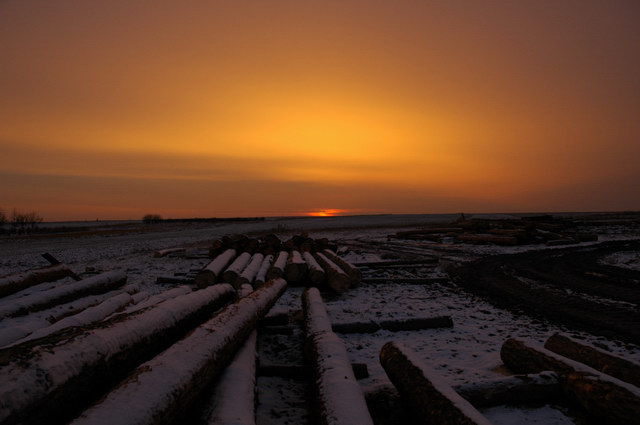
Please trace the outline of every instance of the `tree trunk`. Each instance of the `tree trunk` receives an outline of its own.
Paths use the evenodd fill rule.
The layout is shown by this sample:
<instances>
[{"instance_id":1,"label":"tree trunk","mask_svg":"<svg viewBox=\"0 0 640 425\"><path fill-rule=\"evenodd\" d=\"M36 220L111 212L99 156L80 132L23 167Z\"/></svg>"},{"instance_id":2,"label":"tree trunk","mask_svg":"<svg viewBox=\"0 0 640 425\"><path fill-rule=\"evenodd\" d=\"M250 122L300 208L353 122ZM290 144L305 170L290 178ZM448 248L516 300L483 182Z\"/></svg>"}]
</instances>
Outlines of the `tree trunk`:
<instances>
[{"instance_id":1,"label":"tree trunk","mask_svg":"<svg viewBox=\"0 0 640 425\"><path fill-rule=\"evenodd\" d=\"M345 292L351 285L351 280L347 274L338 266L321 253L316 253L314 257L323 268L326 274L326 280L329 287L339 294Z\"/></svg>"},{"instance_id":2,"label":"tree trunk","mask_svg":"<svg viewBox=\"0 0 640 425\"><path fill-rule=\"evenodd\" d=\"M268 271L266 277L269 280L277 278L282 278L284 275L284 271L287 261L289 255L287 251L281 251L276 259L274 263Z\"/></svg>"},{"instance_id":3,"label":"tree trunk","mask_svg":"<svg viewBox=\"0 0 640 425\"><path fill-rule=\"evenodd\" d=\"M259 270L255 278L254 285L257 288L263 285L266 281L267 273L274 259L273 255L270 254L265 256L263 260Z\"/></svg>"},{"instance_id":4,"label":"tree trunk","mask_svg":"<svg viewBox=\"0 0 640 425\"><path fill-rule=\"evenodd\" d=\"M342 269L351 279L353 285L358 285L360 282L362 277L361 272L356 266L338 256L338 255L329 249L325 249L323 252L329 259L342 268Z\"/></svg>"},{"instance_id":5,"label":"tree trunk","mask_svg":"<svg viewBox=\"0 0 640 425\"><path fill-rule=\"evenodd\" d=\"M251 254L248 252L242 252L231 264L223 274L223 281L232 285L237 288L236 283L238 277L247 266L251 259Z\"/></svg>"},{"instance_id":6,"label":"tree trunk","mask_svg":"<svg viewBox=\"0 0 640 425\"><path fill-rule=\"evenodd\" d=\"M233 249L227 249L208 264L197 274L195 281L198 288L204 288L215 283L222 272L233 259L237 252Z\"/></svg>"},{"instance_id":7,"label":"tree trunk","mask_svg":"<svg viewBox=\"0 0 640 425\"><path fill-rule=\"evenodd\" d=\"M303 282L307 274L308 267L305 261L299 251L293 250L290 255L286 264L284 272L285 278L289 284L297 284Z\"/></svg>"},{"instance_id":8,"label":"tree trunk","mask_svg":"<svg viewBox=\"0 0 640 425\"><path fill-rule=\"evenodd\" d=\"M170 249L166 249L154 251L153 257L155 258L159 258L164 257L170 254L181 253L183 253L187 250L184 248L168 248Z\"/></svg>"},{"instance_id":9,"label":"tree trunk","mask_svg":"<svg viewBox=\"0 0 640 425\"><path fill-rule=\"evenodd\" d=\"M309 358L313 368L316 386L316 396L320 414L319 421L325 425L373 425L361 387L357 382L345 347L341 340L331 331L331 324L319 291L315 288L308 288L303 295L303 306L305 314L306 353Z\"/></svg>"},{"instance_id":10,"label":"tree trunk","mask_svg":"<svg viewBox=\"0 0 640 425\"><path fill-rule=\"evenodd\" d=\"M0 278L0 298L20 291L35 285L45 282L55 281L67 277L72 277L75 275L68 266L61 263L42 268L14 274Z\"/></svg>"},{"instance_id":11,"label":"tree trunk","mask_svg":"<svg viewBox=\"0 0 640 425\"><path fill-rule=\"evenodd\" d=\"M259 253L255 253L251 258L250 262L242 272L235 283L235 287L238 288L246 284L251 285L259 270L263 260L264 256Z\"/></svg>"},{"instance_id":12,"label":"tree trunk","mask_svg":"<svg viewBox=\"0 0 640 425\"><path fill-rule=\"evenodd\" d=\"M312 255L312 254L308 252L304 252L302 255L307 264L309 272L308 271L309 279L314 286L322 285L325 281L325 272Z\"/></svg>"},{"instance_id":13,"label":"tree trunk","mask_svg":"<svg viewBox=\"0 0 640 425\"><path fill-rule=\"evenodd\" d=\"M432 425L490 425L489 421L468 402L457 393L434 371L430 368L411 350L394 342L389 342L383 346L380 355L380 361L391 381L403 398L413 406L421 419L421 423Z\"/></svg>"}]
</instances>

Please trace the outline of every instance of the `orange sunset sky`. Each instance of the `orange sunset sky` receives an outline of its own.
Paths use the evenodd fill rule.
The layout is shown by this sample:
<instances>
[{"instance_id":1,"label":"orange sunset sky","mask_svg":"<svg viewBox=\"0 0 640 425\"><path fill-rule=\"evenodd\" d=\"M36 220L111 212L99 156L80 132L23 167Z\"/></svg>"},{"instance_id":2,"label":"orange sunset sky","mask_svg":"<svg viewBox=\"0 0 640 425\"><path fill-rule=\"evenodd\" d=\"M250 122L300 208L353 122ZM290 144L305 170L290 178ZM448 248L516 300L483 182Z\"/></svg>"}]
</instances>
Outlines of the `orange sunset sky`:
<instances>
[{"instance_id":1,"label":"orange sunset sky","mask_svg":"<svg viewBox=\"0 0 640 425\"><path fill-rule=\"evenodd\" d=\"M269 1L0 0L0 209L36 210L47 220L139 218L148 212L168 217L293 215L328 210L354 214L515 211L592 211L640 209L640 2L635 0L437 1Z\"/></svg>"}]
</instances>

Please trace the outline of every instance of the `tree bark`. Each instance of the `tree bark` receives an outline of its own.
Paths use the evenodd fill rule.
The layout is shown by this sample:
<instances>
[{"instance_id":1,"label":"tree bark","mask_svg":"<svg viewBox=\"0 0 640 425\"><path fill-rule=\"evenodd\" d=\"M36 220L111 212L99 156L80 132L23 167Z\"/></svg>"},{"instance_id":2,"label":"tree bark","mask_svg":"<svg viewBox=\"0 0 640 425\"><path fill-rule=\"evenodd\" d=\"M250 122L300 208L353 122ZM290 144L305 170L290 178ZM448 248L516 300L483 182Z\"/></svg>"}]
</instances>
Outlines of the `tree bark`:
<instances>
[{"instance_id":1,"label":"tree bark","mask_svg":"<svg viewBox=\"0 0 640 425\"><path fill-rule=\"evenodd\" d=\"M196 275L195 281L198 288L204 288L215 283L222 272L233 259L237 252L233 249L227 249L208 264Z\"/></svg>"},{"instance_id":2,"label":"tree bark","mask_svg":"<svg viewBox=\"0 0 640 425\"><path fill-rule=\"evenodd\" d=\"M297 284L303 282L307 274L308 267L305 261L299 251L293 250L289 256L284 271L285 278L289 284Z\"/></svg>"},{"instance_id":3,"label":"tree bark","mask_svg":"<svg viewBox=\"0 0 640 425\"><path fill-rule=\"evenodd\" d=\"M349 262L340 257L336 253L326 248L323 252L329 259L342 268L342 269L350 278L352 282L352 285L357 285L360 283L362 276L361 271L355 266Z\"/></svg>"},{"instance_id":4,"label":"tree bark","mask_svg":"<svg viewBox=\"0 0 640 425\"><path fill-rule=\"evenodd\" d=\"M314 286L322 285L325 281L325 272L315 259L310 252L304 252L302 255L308 266L308 270L309 279Z\"/></svg>"},{"instance_id":5,"label":"tree bark","mask_svg":"<svg viewBox=\"0 0 640 425\"><path fill-rule=\"evenodd\" d=\"M282 278L284 275L284 271L287 261L289 255L287 251L281 251L278 255L274 263L268 271L266 276L267 280L278 278Z\"/></svg>"},{"instance_id":6,"label":"tree bark","mask_svg":"<svg viewBox=\"0 0 640 425\"><path fill-rule=\"evenodd\" d=\"M251 254L248 252L244 252L238 256L224 272L222 277L224 282L228 283L237 288L236 282L239 276L249 263L251 259Z\"/></svg>"},{"instance_id":7,"label":"tree bark","mask_svg":"<svg viewBox=\"0 0 640 425\"><path fill-rule=\"evenodd\" d=\"M347 274L338 266L321 253L316 253L314 257L323 268L326 274L326 281L329 287L339 294L345 292L351 285L351 280Z\"/></svg>"},{"instance_id":8,"label":"tree bark","mask_svg":"<svg viewBox=\"0 0 640 425\"><path fill-rule=\"evenodd\" d=\"M12 294L41 283L59 280L65 277L71 277L76 276L70 268L62 263L57 264L38 269L34 269L26 272L22 272L10 275L0 278L0 298Z\"/></svg>"},{"instance_id":9,"label":"tree bark","mask_svg":"<svg viewBox=\"0 0 640 425\"><path fill-rule=\"evenodd\" d=\"M246 284L251 285L253 282L258 272L263 261L264 256L260 253L255 253L251 258L250 262L242 272L235 283L235 287L238 288Z\"/></svg>"},{"instance_id":10,"label":"tree bark","mask_svg":"<svg viewBox=\"0 0 640 425\"><path fill-rule=\"evenodd\" d=\"M263 260L259 270L255 278L254 285L257 288L263 285L266 281L267 273L274 259L273 255L270 254L265 256Z\"/></svg>"}]
</instances>

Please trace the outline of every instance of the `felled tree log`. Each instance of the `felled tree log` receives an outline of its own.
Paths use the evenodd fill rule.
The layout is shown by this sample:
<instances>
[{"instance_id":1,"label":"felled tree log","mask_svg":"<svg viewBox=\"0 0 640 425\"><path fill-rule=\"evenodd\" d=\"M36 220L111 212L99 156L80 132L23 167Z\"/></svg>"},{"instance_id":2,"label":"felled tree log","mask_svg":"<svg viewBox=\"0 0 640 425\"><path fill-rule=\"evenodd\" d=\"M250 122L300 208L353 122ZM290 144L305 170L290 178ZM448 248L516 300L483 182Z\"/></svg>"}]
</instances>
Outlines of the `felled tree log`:
<instances>
[{"instance_id":1,"label":"felled tree log","mask_svg":"<svg viewBox=\"0 0 640 425\"><path fill-rule=\"evenodd\" d=\"M159 258L164 257L170 254L181 253L183 253L187 250L184 248L168 248L170 249L166 249L154 251L153 257L155 258Z\"/></svg>"},{"instance_id":2,"label":"felled tree log","mask_svg":"<svg viewBox=\"0 0 640 425\"><path fill-rule=\"evenodd\" d=\"M0 304L0 318L5 317L12 317L46 309L53 306L67 302L89 295L93 295L103 293L117 288L123 285L126 281L126 274L121 271L113 271L87 278L69 285L65 285L40 292L30 294L23 297L12 299L10 303L6 303Z\"/></svg>"},{"instance_id":3,"label":"felled tree log","mask_svg":"<svg viewBox=\"0 0 640 425\"><path fill-rule=\"evenodd\" d=\"M468 402L457 393L434 371L430 368L408 348L394 342L389 342L383 346L380 355L380 361L391 381L403 398L409 402L417 412L423 423L433 425L490 425L489 421Z\"/></svg>"},{"instance_id":4,"label":"felled tree log","mask_svg":"<svg viewBox=\"0 0 640 425\"><path fill-rule=\"evenodd\" d=\"M487 234L461 234L456 236L457 240L465 242L493 243L497 245L505 245L510 246L517 245L518 241L516 237L508 236L502 236Z\"/></svg>"},{"instance_id":5,"label":"felled tree log","mask_svg":"<svg viewBox=\"0 0 640 425\"><path fill-rule=\"evenodd\" d=\"M302 255L307 264L308 268L308 273L309 279L314 286L317 286L323 284L325 280L325 273L321 266L318 263L310 252L304 252Z\"/></svg>"},{"instance_id":6,"label":"felled tree log","mask_svg":"<svg viewBox=\"0 0 640 425\"><path fill-rule=\"evenodd\" d=\"M10 275L0 278L0 298L20 291L35 285L45 282L55 281L67 277L76 276L68 266L60 263L46 267L18 273Z\"/></svg>"},{"instance_id":7,"label":"felled tree log","mask_svg":"<svg viewBox=\"0 0 640 425\"><path fill-rule=\"evenodd\" d=\"M447 327L448 328L453 327L453 322L450 316L437 316L435 317L412 318L389 320L379 321L381 322L370 321L349 323L333 324L332 327L333 331L346 334L351 333L373 333L381 329L387 330L395 332L400 331L412 331Z\"/></svg>"},{"instance_id":8,"label":"felled tree log","mask_svg":"<svg viewBox=\"0 0 640 425\"><path fill-rule=\"evenodd\" d=\"M293 250L289 256L287 263L285 267L284 273L286 280L290 283L301 283L305 278L307 274L308 268L307 264L302 256L299 251Z\"/></svg>"},{"instance_id":9,"label":"felled tree log","mask_svg":"<svg viewBox=\"0 0 640 425\"><path fill-rule=\"evenodd\" d=\"M284 276L284 272L287 261L289 254L287 251L280 251L275 261L268 271L266 275L267 280L278 278L282 278Z\"/></svg>"},{"instance_id":10,"label":"felled tree log","mask_svg":"<svg viewBox=\"0 0 640 425\"><path fill-rule=\"evenodd\" d=\"M509 404L523 404L546 403L556 401L562 397L562 390L557 373L548 371L537 374L523 375L516 375L505 378L461 385L453 387L456 392L476 408L488 407Z\"/></svg>"},{"instance_id":11,"label":"felled tree log","mask_svg":"<svg viewBox=\"0 0 640 425\"><path fill-rule=\"evenodd\" d=\"M130 314L156 305L167 300L191 293L192 289L187 286L179 286L174 288L167 290L149 297L136 303L132 306L128 307L122 314Z\"/></svg>"},{"instance_id":12,"label":"felled tree log","mask_svg":"<svg viewBox=\"0 0 640 425\"><path fill-rule=\"evenodd\" d=\"M202 269L196 276L195 281L198 288L203 288L215 283L222 272L227 266L236 256L236 251L233 249L228 249L219 255Z\"/></svg>"},{"instance_id":13,"label":"felled tree log","mask_svg":"<svg viewBox=\"0 0 640 425\"><path fill-rule=\"evenodd\" d=\"M587 365L603 373L607 374L634 385L640 388L640 364L615 356L610 353L604 351L578 342L568 337L559 334L555 334L548 338L544 346L547 349L558 354Z\"/></svg>"},{"instance_id":14,"label":"felled tree log","mask_svg":"<svg viewBox=\"0 0 640 425\"><path fill-rule=\"evenodd\" d=\"M352 285L358 285L360 282L362 277L361 272L358 268L349 262L340 257L336 253L326 248L323 252L324 255L336 264L341 267L344 272L350 277L352 281Z\"/></svg>"},{"instance_id":15,"label":"felled tree log","mask_svg":"<svg viewBox=\"0 0 640 425\"><path fill-rule=\"evenodd\" d=\"M306 352L314 371L316 394L320 415L320 423L327 425L345 425L350 424L369 425L373 424L361 387L357 382L345 347L341 340L331 331L331 324L319 291L315 288L308 288L303 295L303 306L305 314Z\"/></svg>"},{"instance_id":16,"label":"felled tree log","mask_svg":"<svg viewBox=\"0 0 640 425\"><path fill-rule=\"evenodd\" d=\"M578 402L590 414L608 423L623 424L640 424L640 388L595 370L583 364L564 357L543 348L533 347L515 339L508 339L501 348L501 357L506 366L514 372L534 373L549 370L556 372L559 376L564 394Z\"/></svg>"},{"instance_id":17,"label":"felled tree log","mask_svg":"<svg viewBox=\"0 0 640 425\"><path fill-rule=\"evenodd\" d=\"M271 307L286 288L286 282L280 278L269 282L251 294L228 306L221 312L162 353L137 368L129 377L97 404L87 410L70 424L72 425L105 424L134 425L155 425L179 423L198 401L206 388L216 380L255 327L257 322ZM251 362L251 355L246 361Z\"/></svg>"},{"instance_id":18,"label":"felled tree log","mask_svg":"<svg viewBox=\"0 0 640 425\"><path fill-rule=\"evenodd\" d=\"M234 260L224 272L222 276L223 281L230 284L234 285L238 278L238 277L250 262L252 255L248 252L243 252Z\"/></svg>"},{"instance_id":19,"label":"felled tree log","mask_svg":"<svg viewBox=\"0 0 640 425\"><path fill-rule=\"evenodd\" d=\"M246 284L251 285L261 266L264 257L261 253L257 253L252 256L250 261L242 272L237 279L234 286L238 288Z\"/></svg>"},{"instance_id":20,"label":"felled tree log","mask_svg":"<svg viewBox=\"0 0 640 425\"><path fill-rule=\"evenodd\" d=\"M67 331L51 335L49 342L40 340L37 345L27 343L0 350L0 411L0 424L58 424L69 420L110 385L123 378L131 369L167 348L188 331L210 317L212 313L228 302L236 295L231 285L218 285L166 301L155 307L141 311L136 314L121 315L87 328L71 328Z\"/></svg>"},{"instance_id":21,"label":"felled tree log","mask_svg":"<svg viewBox=\"0 0 640 425\"><path fill-rule=\"evenodd\" d=\"M264 258L257 274L254 281L254 284L256 288L264 284L266 280L267 273L274 259L273 255L269 254L264 257Z\"/></svg>"},{"instance_id":22,"label":"felled tree log","mask_svg":"<svg viewBox=\"0 0 640 425\"><path fill-rule=\"evenodd\" d=\"M323 268L326 274L326 281L329 287L331 287L336 293L344 293L351 285L351 280L347 274L338 266L321 253L316 253L314 257Z\"/></svg>"}]
</instances>

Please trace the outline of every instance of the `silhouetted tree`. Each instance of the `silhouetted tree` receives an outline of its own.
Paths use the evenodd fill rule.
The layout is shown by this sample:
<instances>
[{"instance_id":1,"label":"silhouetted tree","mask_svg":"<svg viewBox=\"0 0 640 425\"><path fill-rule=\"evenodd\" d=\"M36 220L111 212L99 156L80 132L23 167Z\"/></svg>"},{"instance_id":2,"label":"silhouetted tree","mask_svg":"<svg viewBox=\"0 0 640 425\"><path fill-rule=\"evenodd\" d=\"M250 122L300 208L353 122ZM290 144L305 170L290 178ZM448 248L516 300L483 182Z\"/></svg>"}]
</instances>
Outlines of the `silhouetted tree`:
<instances>
[{"instance_id":1,"label":"silhouetted tree","mask_svg":"<svg viewBox=\"0 0 640 425\"><path fill-rule=\"evenodd\" d=\"M143 223L148 224L155 224L160 223L163 219L161 215L155 214L147 214L142 218Z\"/></svg>"}]
</instances>

